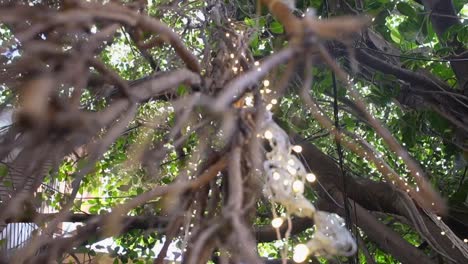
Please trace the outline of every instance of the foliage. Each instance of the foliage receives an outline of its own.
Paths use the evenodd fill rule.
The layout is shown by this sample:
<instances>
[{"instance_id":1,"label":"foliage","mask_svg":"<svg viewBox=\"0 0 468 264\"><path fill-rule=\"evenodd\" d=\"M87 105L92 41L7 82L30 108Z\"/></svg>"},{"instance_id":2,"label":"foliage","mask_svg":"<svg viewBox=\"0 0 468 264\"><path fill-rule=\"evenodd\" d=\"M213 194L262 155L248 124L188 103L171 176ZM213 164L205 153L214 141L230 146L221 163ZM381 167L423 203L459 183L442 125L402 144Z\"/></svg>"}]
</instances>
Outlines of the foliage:
<instances>
[{"instance_id":1,"label":"foliage","mask_svg":"<svg viewBox=\"0 0 468 264\"><path fill-rule=\"evenodd\" d=\"M197 130L195 122L183 127L180 134L188 137L181 146L177 146L172 128L179 123L181 106L190 102L163 100L154 95L139 105L132 120L99 158L95 160L88 156L68 156L45 178L44 183L65 182L70 190L79 172L89 166L93 167L83 178L72 207L74 213L85 211L90 214L103 215L119 205L152 190L157 186L166 186L178 181L178 175L192 176L206 161L209 153L197 153L198 145L204 143L223 144L223 137L216 138L214 143ZM449 201L450 206L467 206L468 182L465 178L468 161L466 135L459 137L460 129L434 108L408 106L400 101L403 91L415 92L408 82L390 73L383 73L361 64L359 72L354 72L355 59L346 45L325 43L328 50L353 77L353 86L364 98L372 115L383 124L424 168L430 179L430 183ZM370 27L384 42L392 44L388 50L374 45L377 52L400 67L415 72L430 73L452 89L445 93L457 94L466 103L466 95L458 92L460 81L448 59L465 49L468 42L468 24L464 22L450 28L441 37L436 33L428 11L417 1L366 0L362 1L345 1L349 9L330 6L333 1L301 0L296 3L295 13L300 17L309 8L315 9L319 18L348 14L352 11L369 14L374 18ZM192 1L173 6L166 1L144 1L143 12L167 24L195 56L201 60L211 57L227 43L220 44L222 28L246 33L248 49L255 60L261 60L289 45L287 29L265 6L256 14L254 1ZM131 29L120 26L99 54L99 60L125 80L137 80L156 72L178 69L184 65L169 46L155 46L145 51L156 61L157 69L147 58L131 35ZM312 115L298 94L299 79L296 75L278 104L270 106L276 118L290 130L309 141L334 160L339 161L334 138ZM382 138L356 108L343 84L338 82L336 97L339 101L337 117L341 129L351 131L374 147L388 162L398 174L413 184L404 160L387 147ZM117 246L107 248L111 256L123 263L151 263L158 253L152 249L162 247L168 235L160 227L146 230L131 230L113 238ZM327 115L334 117L334 79L337 74L322 61L316 61L317 67L306 73L312 75L314 81L310 88L311 93ZM347 149L344 154L344 168L349 176L359 180L386 181L376 165ZM164 196L151 199L129 211L128 216L169 215L183 208L171 208L174 198ZM286 241L265 242L257 244L259 256L272 259L282 258L281 248L308 241L314 229L306 229ZM389 213L383 221L416 248L426 241L415 229ZM364 253L368 251L377 263L399 263L396 257L381 248L366 235L361 234L365 247L360 249L358 256L360 263L366 263ZM112 105L111 93L106 92L101 96L87 88L80 98L80 107L91 112L101 111ZM284 213L285 209L279 206L274 208L259 198L253 223L257 226L269 226L272 217L271 212ZM3 54L10 62L17 60L12 54L18 52L24 56L20 42L12 39L12 33L4 23L0 29L2 43L8 43ZM48 206L58 210L67 204L69 194L50 191L41 193ZM6 105L16 105L10 88L2 84L0 99ZM158 163L141 158L157 148L165 149L165 154ZM190 95L202 88L181 84L177 87L176 96ZM279 83L287 68L280 67L266 77L273 85ZM175 248L182 253L190 235L185 231L178 235ZM468 5L462 1L453 1L459 17L468 17ZM212 124L223 118L209 115L207 110L192 110ZM371 49L362 36L351 46L366 51ZM213 12L223 12L230 20L231 25L224 24ZM318 200L317 193L308 188L305 196L312 201ZM100 130L94 140L105 138L111 127ZM226 132L221 121L211 129ZM157 168L158 176L148 173L148 167ZM1 166L0 177L7 174L8 166ZM425 253L431 256L437 253L427 247ZM201 73L205 78L216 71L212 71ZM221 152L223 148L217 147L212 152ZM267 95L267 86L261 91ZM90 239L87 244L97 242ZM298 70L298 77L304 73ZM89 247L83 250L92 252ZM461 45L450 45L455 42Z\"/></svg>"}]
</instances>

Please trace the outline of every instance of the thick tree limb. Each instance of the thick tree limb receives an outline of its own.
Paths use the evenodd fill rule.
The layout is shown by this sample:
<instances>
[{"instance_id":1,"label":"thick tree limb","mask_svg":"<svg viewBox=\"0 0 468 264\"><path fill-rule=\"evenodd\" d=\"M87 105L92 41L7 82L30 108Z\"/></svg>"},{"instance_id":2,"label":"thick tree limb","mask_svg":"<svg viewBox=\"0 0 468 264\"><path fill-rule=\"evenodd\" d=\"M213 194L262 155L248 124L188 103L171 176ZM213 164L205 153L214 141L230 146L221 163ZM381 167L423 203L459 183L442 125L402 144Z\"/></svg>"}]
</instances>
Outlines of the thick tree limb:
<instances>
[{"instance_id":1,"label":"thick tree limb","mask_svg":"<svg viewBox=\"0 0 468 264\"><path fill-rule=\"evenodd\" d=\"M358 222L359 227L364 231L367 236L383 250L389 253L403 263L413 264L428 263L434 263L431 259L421 251L402 238L400 234L391 229L380 222L366 210L359 205L359 204L350 203L351 209L351 219L359 219ZM334 212L344 216L344 210L328 202L322 201L318 203L318 207L323 210ZM338 203L343 204L344 201L340 193L336 193L332 195Z\"/></svg>"},{"instance_id":2,"label":"thick tree limb","mask_svg":"<svg viewBox=\"0 0 468 264\"><path fill-rule=\"evenodd\" d=\"M422 74L398 67L382 60L372 55L361 49L357 49L356 52L356 58L360 63L383 73L393 75L399 79L411 84L415 89L410 90L425 100L427 106L429 106L459 128L468 133L468 109L467 107L468 103L465 99L457 97L455 91L442 82L426 76Z\"/></svg>"},{"instance_id":3,"label":"thick tree limb","mask_svg":"<svg viewBox=\"0 0 468 264\"><path fill-rule=\"evenodd\" d=\"M422 0L425 10L429 12L432 25L440 41L443 43L443 35L452 27L456 25L462 25L455 11L454 5L452 0ZM461 60L451 61L450 64L458 80L460 89L463 90L465 95L468 95L468 55L462 57L467 59L467 60ZM444 44L446 44L454 49L457 54L462 54L465 50L462 43L460 43L456 38Z\"/></svg>"},{"instance_id":4,"label":"thick tree limb","mask_svg":"<svg viewBox=\"0 0 468 264\"><path fill-rule=\"evenodd\" d=\"M255 235L258 242L268 242L272 241L277 240L277 236L276 229L270 225L266 225L268 226L255 227ZM306 218L296 218L292 220L292 227L291 231L290 236L293 236L302 232L309 228L313 227L314 223L312 219ZM285 232L287 231L287 225L282 225L279 230L280 230L281 237L284 237Z\"/></svg>"},{"instance_id":5,"label":"thick tree limb","mask_svg":"<svg viewBox=\"0 0 468 264\"><path fill-rule=\"evenodd\" d=\"M414 220L414 212L409 210L402 197L402 194L389 184L384 182L375 182L367 179L348 177L346 193L349 198L355 201L361 206L368 210L385 212L404 216L410 221ZM323 193L336 193L344 192L342 182L342 178L336 175L340 175L339 169L334 160L333 160L313 145L304 141L297 135L293 137L293 142L302 146L302 155L309 168L317 175L317 178L324 190L316 188ZM451 241L445 236L438 235L441 231L427 216L416 211L420 216L422 220L421 224L427 227L427 231L415 227L415 231L419 232L423 238L427 237L433 240L439 247L435 250L443 250L445 254L458 261L464 261L465 259L459 250L453 247ZM396 248L399 243L390 242L384 246L387 250L396 251L403 250ZM366 215L370 231L378 225ZM358 225L361 227L362 222L358 219ZM414 256L412 252L406 257ZM322 194L322 197L326 197L326 194ZM361 215L357 214L359 219Z\"/></svg>"}]
</instances>

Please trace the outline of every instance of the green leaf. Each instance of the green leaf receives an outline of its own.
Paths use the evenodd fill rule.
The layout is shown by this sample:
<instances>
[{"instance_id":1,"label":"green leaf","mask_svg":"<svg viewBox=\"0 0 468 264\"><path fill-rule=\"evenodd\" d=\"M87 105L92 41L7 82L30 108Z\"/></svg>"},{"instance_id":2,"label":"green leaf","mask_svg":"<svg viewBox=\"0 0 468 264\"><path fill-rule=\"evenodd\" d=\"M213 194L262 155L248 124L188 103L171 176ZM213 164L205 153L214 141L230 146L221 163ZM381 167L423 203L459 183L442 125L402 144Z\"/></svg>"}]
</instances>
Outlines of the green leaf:
<instances>
[{"instance_id":1,"label":"green leaf","mask_svg":"<svg viewBox=\"0 0 468 264\"><path fill-rule=\"evenodd\" d=\"M415 41L419 32L420 32L420 26L416 21L412 20L407 20L403 22L398 26L398 29L401 35L402 36L408 41Z\"/></svg>"},{"instance_id":2,"label":"green leaf","mask_svg":"<svg viewBox=\"0 0 468 264\"><path fill-rule=\"evenodd\" d=\"M247 17L244 19L244 23L249 26L251 27L255 26L255 22L254 19L252 19Z\"/></svg>"},{"instance_id":3,"label":"green leaf","mask_svg":"<svg viewBox=\"0 0 468 264\"><path fill-rule=\"evenodd\" d=\"M403 2L399 2L396 7L399 12L403 15L407 16L410 18L414 18L416 17L416 13L412 6L407 3Z\"/></svg>"},{"instance_id":4,"label":"green leaf","mask_svg":"<svg viewBox=\"0 0 468 264\"><path fill-rule=\"evenodd\" d=\"M457 31L457 39L460 43L464 43L466 46L468 42L468 26L465 26L461 28Z\"/></svg>"},{"instance_id":5,"label":"green leaf","mask_svg":"<svg viewBox=\"0 0 468 264\"><path fill-rule=\"evenodd\" d=\"M270 30L271 32L276 34L280 34L284 33L284 29L282 24L276 21L273 21L270 26Z\"/></svg>"},{"instance_id":6,"label":"green leaf","mask_svg":"<svg viewBox=\"0 0 468 264\"><path fill-rule=\"evenodd\" d=\"M2 182L5 187L13 187L13 184L11 180L5 180Z\"/></svg>"},{"instance_id":7,"label":"green leaf","mask_svg":"<svg viewBox=\"0 0 468 264\"><path fill-rule=\"evenodd\" d=\"M5 177L8 173L8 167L4 164L0 164L0 177Z\"/></svg>"},{"instance_id":8,"label":"green leaf","mask_svg":"<svg viewBox=\"0 0 468 264\"><path fill-rule=\"evenodd\" d=\"M438 132L442 134L446 133L448 128L449 129L451 128L450 123L444 118L437 113L432 111L426 113L426 120L429 121L430 126Z\"/></svg>"},{"instance_id":9,"label":"green leaf","mask_svg":"<svg viewBox=\"0 0 468 264\"><path fill-rule=\"evenodd\" d=\"M378 12L383 8L383 4L379 1L371 1L367 6L366 12L371 13L371 14L374 13Z\"/></svg>"},{"instance_id":10,"label":"green leaf","mask_svg":"<svg viewBox=\"0 0 468 264\"><path fill-rule=\"evenodd\" d=\"M183 84L181 84L177 89L177 94L178 96L182 96L186 94L187 94L188 90L187 92L187 87Z\"/></svg>"},{"instance_id":11,"label":"green leaf","mask_svg":"<svg viewBox=\"0 0 468 264\"><path fill-rule=\"evenodd\" d=\"M449 200L449 203L452 205L462 205L465 201L465 200L468 196L468 181L466 181L457 189L459 190L454 193L453 193Z\"/></svg>"},{"instance_id":12,"label":"green leaf","mask_svg":"<svg viewBox=\"0 0 468 264\"><path fill-rule=\"evenodd\" d=\"M401 130L402 140L406 145L407 148L412 148L416 143L417 137L416 132L417 134L418 130L416 126L417 122L417 116L413 114L411 112L406 114L401 118L402 121L400 125L401 125Z\"/></svg>"}]
</instances>

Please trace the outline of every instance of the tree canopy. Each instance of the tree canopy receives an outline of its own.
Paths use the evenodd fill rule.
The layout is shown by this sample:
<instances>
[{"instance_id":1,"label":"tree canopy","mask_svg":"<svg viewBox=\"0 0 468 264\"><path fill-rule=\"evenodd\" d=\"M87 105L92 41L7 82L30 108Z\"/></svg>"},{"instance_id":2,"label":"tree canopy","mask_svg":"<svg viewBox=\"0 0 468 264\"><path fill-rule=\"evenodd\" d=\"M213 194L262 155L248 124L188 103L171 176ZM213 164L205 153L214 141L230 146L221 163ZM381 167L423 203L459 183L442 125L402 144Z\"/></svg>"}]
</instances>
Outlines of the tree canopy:
<instances>
[{"instance_id":1,"label":"tree canopy","mask_svg":"<svg viewBox=\"0 0 468 264\"><path fill-rule=\"evenodd\" d=\"M0 40L1 44L0 101L0 263L89 263L104 251L116 263L468 263L468 255L468 4L462 0L261 0L254 1L116 0L103 1L87 0L0 1ZM14 249L5 245L9 239L22 236L8 233L8 225L34 222L34 230ZM71 233L64 230L64 223L79 223Z\"/></svg>"}]
</instances>

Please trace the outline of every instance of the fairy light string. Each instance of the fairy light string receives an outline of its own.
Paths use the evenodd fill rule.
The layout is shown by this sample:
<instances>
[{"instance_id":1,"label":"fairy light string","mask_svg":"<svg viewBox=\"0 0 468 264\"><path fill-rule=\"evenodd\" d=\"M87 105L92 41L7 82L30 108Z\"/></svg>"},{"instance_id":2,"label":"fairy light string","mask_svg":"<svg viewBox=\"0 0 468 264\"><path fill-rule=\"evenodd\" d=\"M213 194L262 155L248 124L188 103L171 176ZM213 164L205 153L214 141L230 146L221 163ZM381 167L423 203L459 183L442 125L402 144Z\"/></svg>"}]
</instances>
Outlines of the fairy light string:
<instances>
[{"instance_id":1,"label":"fairy light string","mask_svg":"<svg viewBox=\"0 0 468 264\"><path fill-rule=\"evenodd\" d=\"M264 123L262 124L263 138L267 140L270 146L271 150L266 153L266 157L263 163L263 167L265 174L265 180L264 193L271 201L282 205L286 210L288 221L290 221L289 216L307 217L313 219L315 224L316 230L313 236L307 243L296 245L294 249L293 260L299 263L305 261L309 255L329 257L337 255L342 256L350 256L356 253L357 247L354 239L346 227L343 219L335 214L317 210L311 202L304 196L305 182L308 181L312 182L316 180L316 176L311 173L307 173L303 164L293 153L302 151L301 146L292 146L289 140L287 133L283 130L273 121L271 112L266 111L266 117ZM272 226L276 229L280 228L284 221L282 218L278 218L274 213L275 218L272 221Z\"/></svg>"},{"instance_id":2,"label":"fairy light string","mask_svg":"<svg viewBox=\"0 0 468 264\"><path fill-rule=\"evenodd\" d=\"M408 153L402 150L401 146L395 144L395 139L387 137L386 129L374 119L370 118L362 99L350 85L349 77L337 68L337 63L330 63L330 58L323 54L321 54L342 81L345 76L347 81L345 85L358 107L364 110L368 119L373 122L372 126L395 153L400 156L409 168L408 172L412 175L415 183L408 182L394 171L387 163L378 152L363 139L352 133L339 130L317 104L310 96L307 104L316 106L311 108L313 114L322 126L327 127L337 140L337 144L342 144L362 157L371 161L387 180L399 188L405 191L423 207L439 210L442 206L428 184L424 181L420 169L412 161L408 161ZM320 219L320 215L313 205L303 196L305 180L314 179L313 174L307 174L301 162L291 153L295 151L300 152L299 148L293 149L285 132L275 125L270 116L270 121L268 121L263 136L270 143L272 150L267 153L264 168L266 176L265 192L273 201L282 205L286 208L288 219L290 215L303 216ZM295 251L294 260L299 262L310 254L319 255L346 255L332 246L327 247L319 243L320 246L313 246L311 241L320 241L320 236L315 235L313 239L304 245L300 244ZM252 75L263 75L271 70L255 61ZM277 229L284 225L284 217L275 217L272 221L272 225ZM233 72L237 74L241 67L237 68L238 58L232 53L227 57L234 62ZM264 97L272 91L267 87L271 84L267 79L262 82L264 88L260 92ZM268 112L278 103L277 99L272 99L266 106ZM249 99L245 101L246 107L252 106L252 100L249 94ZM339 218L341 221L329 218L329 222L340 222L344 225L343 219ZM278 149L282 149L284 154L279 154ZM315 220L317 227L320 225L320 221ZM349 207L346 214L349 221ZM323 253L320 247L326 248ZM237 89L231 89L241 94ZM348 231L344 228L347 233L351 236ZM228 97L233 97L230 93Z\"/></svg>"}]
</instances>

